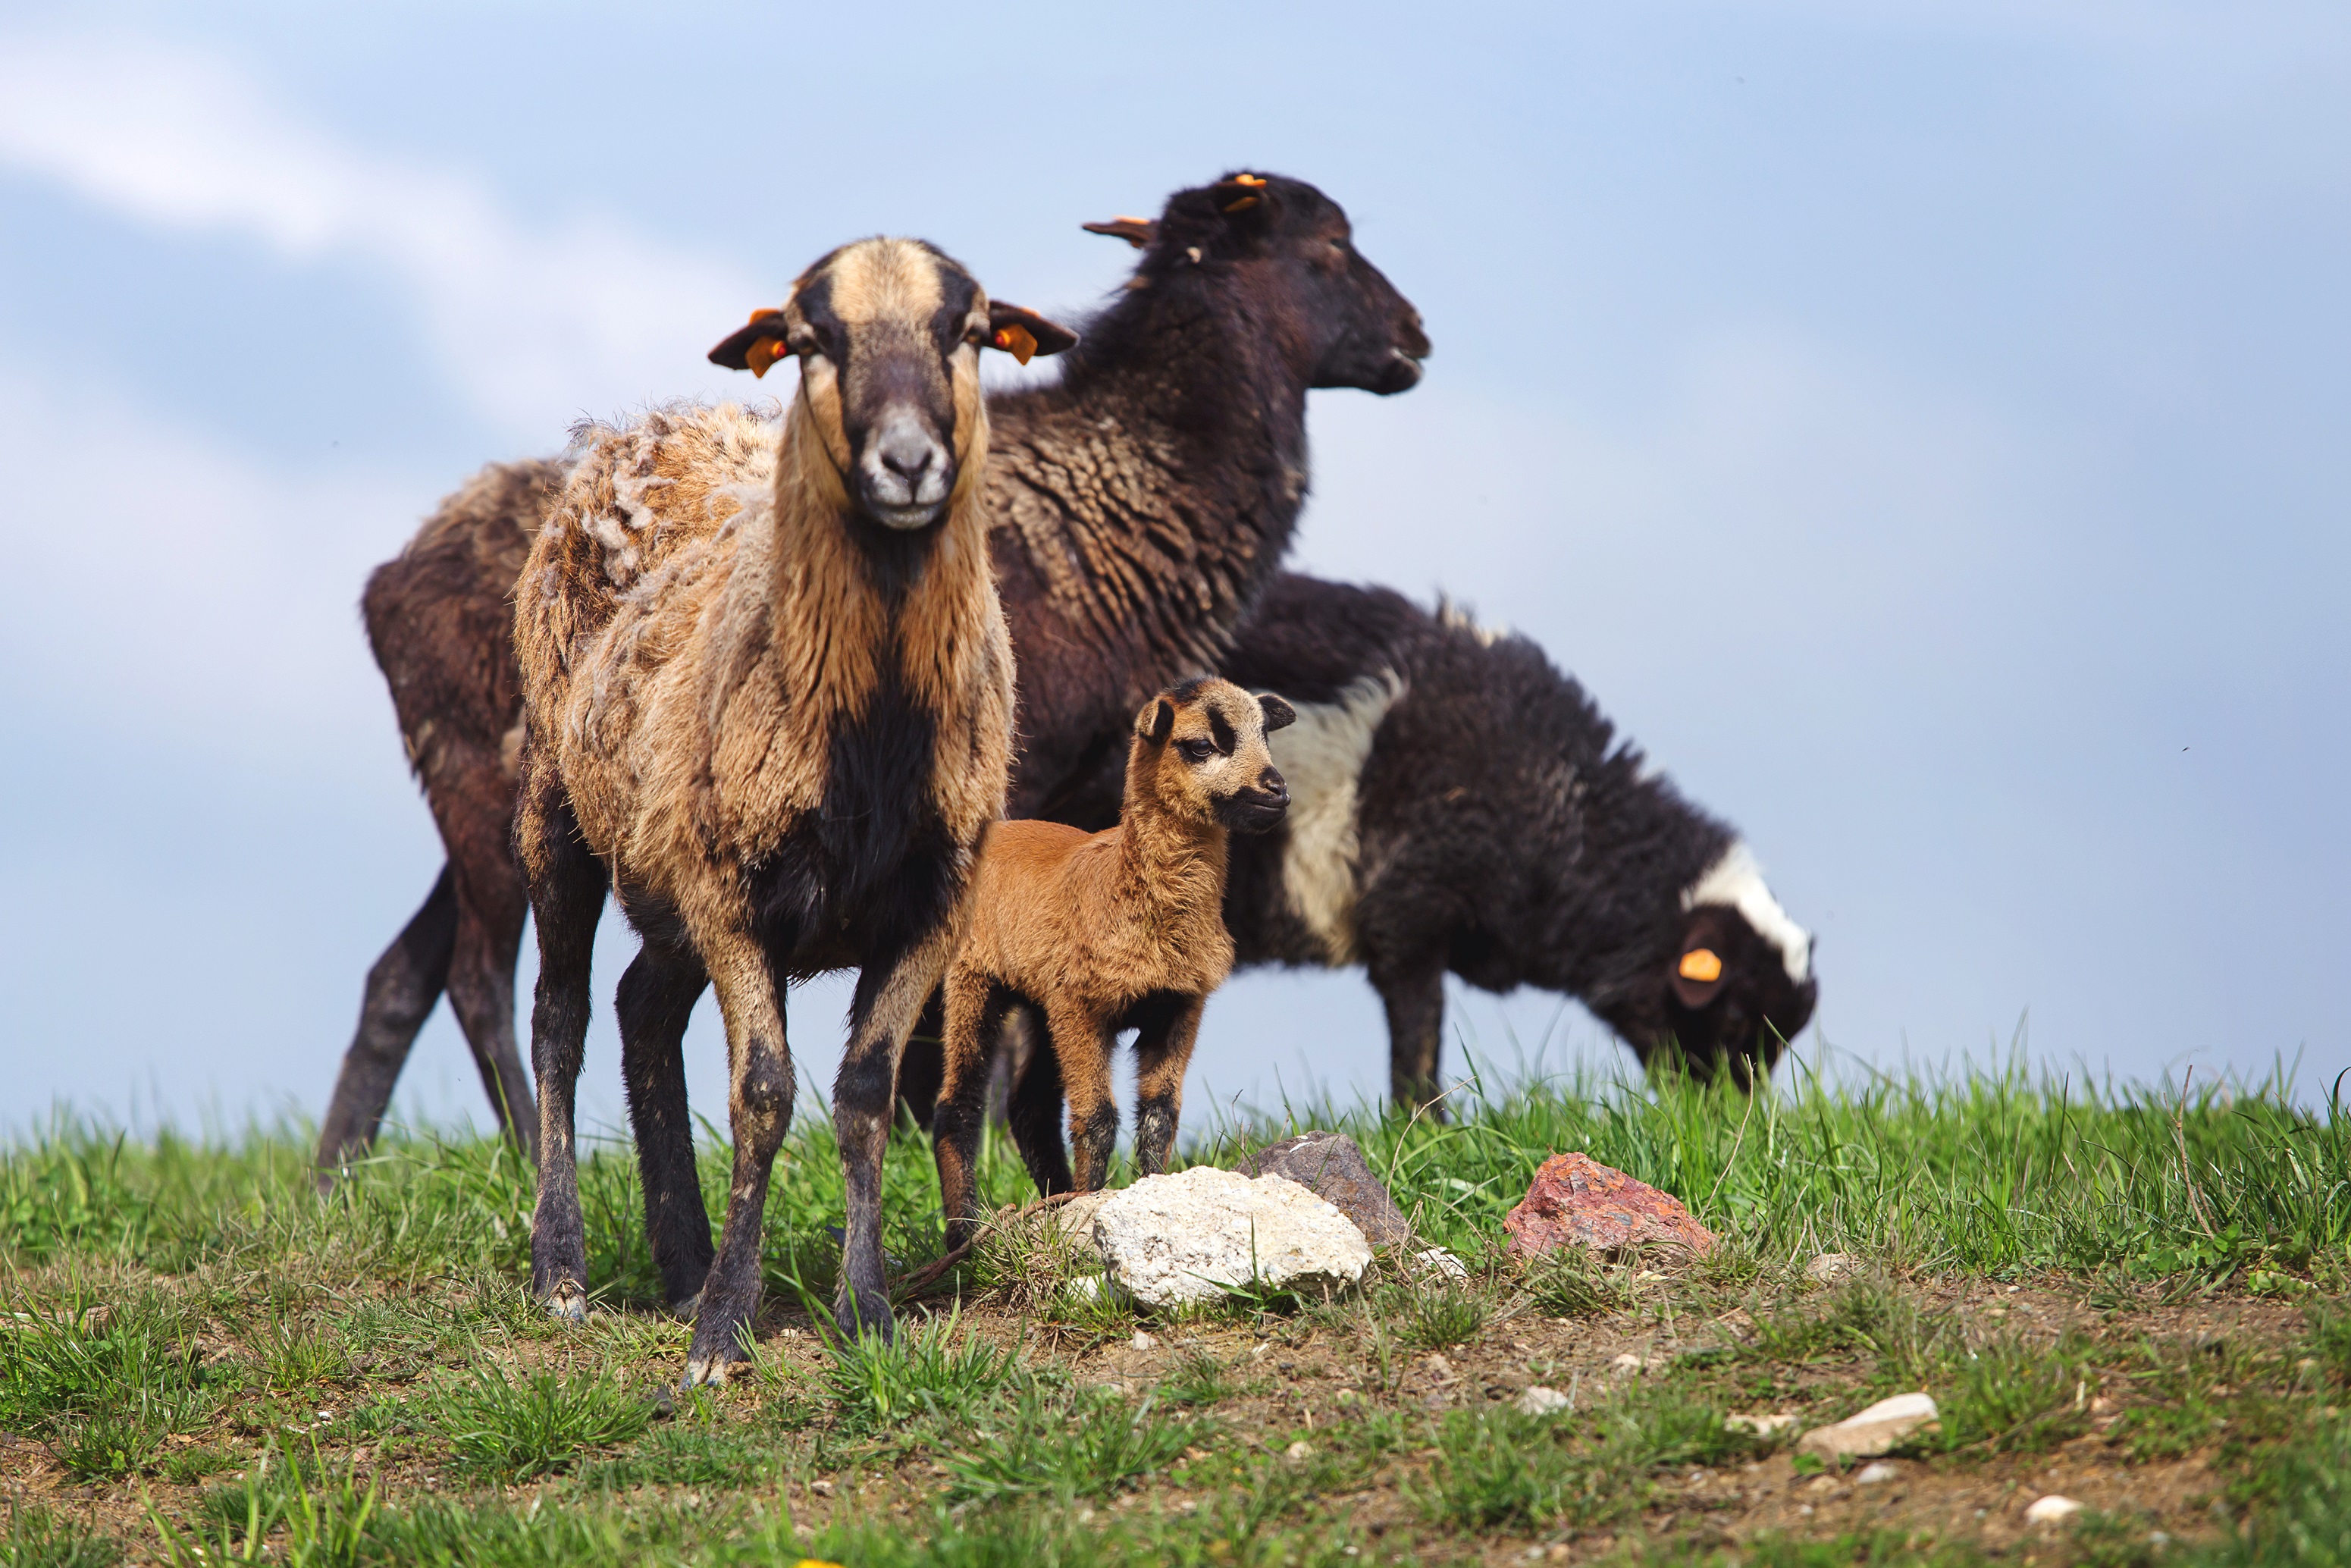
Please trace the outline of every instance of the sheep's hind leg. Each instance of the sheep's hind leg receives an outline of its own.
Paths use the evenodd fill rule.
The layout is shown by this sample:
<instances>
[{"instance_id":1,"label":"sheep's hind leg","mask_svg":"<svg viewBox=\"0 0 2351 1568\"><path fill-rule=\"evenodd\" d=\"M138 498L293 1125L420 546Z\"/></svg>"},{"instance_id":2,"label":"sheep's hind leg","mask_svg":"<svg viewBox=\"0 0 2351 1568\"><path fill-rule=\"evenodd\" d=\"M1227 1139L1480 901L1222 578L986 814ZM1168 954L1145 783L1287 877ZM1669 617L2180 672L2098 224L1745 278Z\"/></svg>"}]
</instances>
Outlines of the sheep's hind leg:
<instances>
[{"instance_id":1,"label":"sheep's hind leg","mask_svg":"<svg viewBox=\"0 0 2351 1568\"><path fill-rule=\"evenodd\" d=\"M371 1146L377 1135L401 1071L417 1035L441 994L449 972L457 916L454 873L445 863L427 898L369 971L359 1025L342 1064L322 1126L315 1160L320 1191L328 1190L344 1164Z\"/></svg>"},{"instance_id":2,"label":"sheep's hind leg","mask_svg":"<svg viewBox=\"0 0 2351 1568\"><path fill-rule=\"evenodd\" d=\"M1029 1058L1014 1080L1007 1118L1008 1127L1040 1197L1076 1190L1061 1132L1062 1081L1059 1059L1035 1006L1024 1004L1016 1010L1029 1042Z\"/></svg>"},{"instance_id":3,"label":"sheep's hind leg","mask_svg":"<svg viewBox=\"0 0 2351 1568\"><path fill-rule=\"evenodd\" d=\"M931 1127L946 1225L945 1242L951 1250L972 1239L979 1211L975 1190L975 1170L986 1114L991 1064L997 1053L1002 1020L1014 1000L1010 992L977 970L951 971L945 988L943 1075Z\"/></svg>"},{"instance_id":4,"label":"sheep's hind leg","mask_svg":"<svg viewBox=\"0 0 2351 1568\"><path fill-rule=\"evenodd\" d=\"M682 1042L691 1012L708 979L700 960L692 951L648 943L624 974L616 993L624 1083L645 1204L647 1234L670 1307L681 1317L694 1316L715 1253L708 1214L699 1185L682 1056Z\"/></svg>"},{"instance_id":5,"label":"sheep's hind leg","mask_svg":"<svg viewBox=\"0 0 2351 1568\"><path fill-rule=\"evenodd\" d=\"M760 944L745 932L702 943L702 957L717 994L726 1028L730 1072L729 1113L734 1152L728 1203L717 1249L704 1280L684 1385L723 1384L731 1366L747 1358L747 1342L761 1298L760 1259L765 1201L775 1159L788 1125L796 1091L777 977Z\"/></svg>"},{"instance_id":6,"label":"sheep's hind leg","mask_svg":"<svg viewBox=\"0 0 2351 1568\"><path fill-rule=\"evenodd\" d=\"M503 1130L528 1158L533 1152L536 1116L529 1080L523 1069L515 1040L514 976L527 908L527 892L509 861L502 856L495 867L460 873L457 927L447 982L447 993Z\"/></svg>"},{"instance_id":7,"label":"sheep's hind leg","mask_svg":"<svg viewBox=\"0 0 2351 1568\"><path fill-rule=\"evenodd\" d=\"M851 1037L834 1087L834 1115L846 1190L846 1210L841 1276L835 1308L836 1321L845 1336L873 1333L887 1341L894 1333L881 1243L881 1186L899 1056L926 999L938 985L965 927L961 915L947 919L890 961L870 963L862 970L852 1009Z\"/></svg>"},{"instance_id":8,"label":"sheep's hind leg","mask_svg":"<svg viewBox=\"0 0 2351 1568\"><path fill-rule=\"evenodd\" d=\"M578 1188L575 1141L575 1095L589 1018L590 961L606 883L602 867L580 841L569 805L559 802L534 807L526 803L517 835L528 866L540 956L532 1026L532 1048L538 1089L538 1172L532 1234L532 1290L559 1319L583 1320L587 1311L585 1239Z\"/></svg>"},{"instance_id":9,"label":"sheep's hind leg","mask_svg":"<svg viewBox=\"0 0 2351 1568\"><path fill-rule=\"evenodd\" d=\"M1395 1105L1407 1111L1426 1110L1432 1121L1447 1120L1437 1079L1441 1050L1444 1008L1444 969L1440 959L1391 967L1374 961L1368 974L1384 1006L1391 1036L1392 1094Z\"/></svg>"},{"instance_id":10,"label":"sheep's hind leg","mask_svg":"<svg viewBox=\"0 0 2351 1568\"><path fill-rule=\"evenodd\" d=\"M1203 997L1170 998L1164 1009L1138 1021L1135 1139L1137 1174L1144 1176L1163 1173L1173 1150L1178 1124L1184 1082L1206 1004Z\"/></svg>"},{"instance_id":11,"label":"sheep's hind leg","mask_svg":"<svg viewBox=\"0 0 2351 1568\"><path fill-rule=\"evenodd\" d=\"M1118 1110L1113 1097L1110 1064L1114 1035L1106 1021L1080 1009L1048 1006L1048 1021L1053 1051L1059 1059L1068 1107L1073 1186L1081 1193L1098 1190L1106 1184L1118 1128Z\"/></svg>"}]
</instances>

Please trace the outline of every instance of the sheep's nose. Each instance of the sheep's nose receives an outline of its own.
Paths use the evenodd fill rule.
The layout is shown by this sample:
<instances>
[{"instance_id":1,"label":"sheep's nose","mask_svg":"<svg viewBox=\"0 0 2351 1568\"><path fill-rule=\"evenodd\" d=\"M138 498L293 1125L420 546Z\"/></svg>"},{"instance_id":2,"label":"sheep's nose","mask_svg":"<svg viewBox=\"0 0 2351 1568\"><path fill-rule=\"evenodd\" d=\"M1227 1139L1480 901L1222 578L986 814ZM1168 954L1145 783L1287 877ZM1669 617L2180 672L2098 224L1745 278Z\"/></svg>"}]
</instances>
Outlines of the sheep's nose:
<instances>
[{"instance_id":1,"label":"sheep's nose","mask_svg":"<svg viewBox=\"0 0 2351 1568\"><path fill-rule=\"evenodd\" d=\"M884 466L911 484L917 482L938 459L937 444L911 420L894 421L881 435L877 455Z\"/></svg>"},{"instance_id":2,"label":"sheep's nose","mask_svg":"<svg viewBox=\"0 0 2351 1568\"><path fill-rule=\"evenodd\" d=\"M1258 782L1260 789L1270 794L1287 796L1286 781L1282 774L1276 768L1270 767L1262 770Z\"/></svg>"}]
</instances>

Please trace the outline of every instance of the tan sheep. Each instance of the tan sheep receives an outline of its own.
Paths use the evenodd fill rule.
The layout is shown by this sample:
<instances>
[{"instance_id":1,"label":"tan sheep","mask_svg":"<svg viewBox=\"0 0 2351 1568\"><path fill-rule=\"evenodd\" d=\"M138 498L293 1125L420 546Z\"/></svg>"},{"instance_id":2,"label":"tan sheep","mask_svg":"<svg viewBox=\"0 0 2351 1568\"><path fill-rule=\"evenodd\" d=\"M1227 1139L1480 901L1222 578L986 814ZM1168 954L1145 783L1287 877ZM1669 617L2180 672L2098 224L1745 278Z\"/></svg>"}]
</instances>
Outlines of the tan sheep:
<instances>
[{"instance_id":1,"label":"tan sheep","mask_svg":"<svg viewBox=\"0 0 2351 1568\"><path fill-rule=\"evenodd\" d=\"M608 881L644 945L622 991L687 1007L706 981L716 989L727 1036L735 1174L715 1256L705 1220L648 1199L653 1248L674 1301L699 1309L685 1381L722 1381L758 1305L763 1198L796 1094L779 989L788 979L854 964L862 968L833 1107L848 1194L839 1318L845 1331L891 1329L880 1242L880 1176L898 1052L960 936L969 876L982 832L1003 810L1011 733L1013 663L990 570L979 479L988 443L977 359L984 342L1057 351L1074 338L1029 313L991 302L961 266L921 242L873 238L835 250L801 275L781 311L762 312L712 356L740 366L798 355L801 379L779 426L733 406L664 409L622 427L590 426L517 583L516 634L526 703L517 847L530 890L542 960L532 1024L540 1118L533 1287L560 1317L585 1313L586 1263L573 1145L573 1097L587 1017L592 936Z\"/></svg>"}]
</instances>

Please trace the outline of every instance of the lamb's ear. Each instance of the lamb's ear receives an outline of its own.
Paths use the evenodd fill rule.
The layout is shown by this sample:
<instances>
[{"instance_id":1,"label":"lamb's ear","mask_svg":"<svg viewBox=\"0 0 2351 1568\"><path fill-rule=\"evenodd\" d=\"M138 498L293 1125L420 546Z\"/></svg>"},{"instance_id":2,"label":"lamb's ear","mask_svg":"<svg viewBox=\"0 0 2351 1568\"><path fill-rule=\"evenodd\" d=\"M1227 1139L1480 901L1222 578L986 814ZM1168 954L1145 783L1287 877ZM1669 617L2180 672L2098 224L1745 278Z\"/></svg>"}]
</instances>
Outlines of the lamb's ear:
<instances>
[{"instance_id":1,"label":"lamb's ear","mask_svg":"<svg viewBox=\"0 0 2351 1568\"><path fill-rule=\"evenodd\" d=\"M1033 356L1060 354L1077 344L1078 335L1028 308L991 298L989 328L991 346L1012 354L1023 365Z\"/></svg>"},{"instance_id":2,"label":"lamb's ear","mask_svg":"<svg viewBox=\"0 0 2351 1568\"><path fill-rule=\"evenodd\" d=\"M1264 693L1258 695L1258 700L1263 714L1265 729L1269 733L1283 728L1295 722L1297 716L1291 705L1275 694Z\"/></svg>"},{"instance_id":3,"label":"lamb's ear","mask_svg":"<svg viewBox=\"0 0 2351 1568\"><path fill-rule=\"evenodd\" d=\"M768 369L789 353L785 338L784 312L778 308L763 308L752 312L748 324L727 337L708 352L708 361L726 369L751 371L756 377L763 377Z\"/></svg>"},{"instance_id":4,"label":"lamb's ear","mask_svg":"<svg viewBox=\"0 0 2351 1568\"><path fill-rule=\"evenodd\" d=\"M1668 983L1682 1006L1694 1011L1704 1008L1717 997L1726 977L1726 964L1722 955L1726 936L1724 911L1702 905L1685 917L1683 933Z\"/></svg>"},{"instance_id":5,"label":"lamb's ear","mask_svg":"<svg viewBox=\"0 0 2351 1568\"><path fill-rule=\"evenodd\" d=\"M1087 232L1123 239L1137 249L1147 248L1155 236L1155 225L1152 220L1124 215L1120 215L1105 222L1087 223L1081 226Z\"/></svg>"},{"instance_id":6,"label":"lamb's ear","mask_svg":"<svg viewBox=\"0 0 2351 1568\"><path fill-rule=\"evenodd\" d=\"M1138 713L1135 723L1135 732L1138 737L1155 745L1164 743L1171 734L1176 714L1173 705L1164 697L1157 697L1145 705Z\"/></svg>"}]
</instances>

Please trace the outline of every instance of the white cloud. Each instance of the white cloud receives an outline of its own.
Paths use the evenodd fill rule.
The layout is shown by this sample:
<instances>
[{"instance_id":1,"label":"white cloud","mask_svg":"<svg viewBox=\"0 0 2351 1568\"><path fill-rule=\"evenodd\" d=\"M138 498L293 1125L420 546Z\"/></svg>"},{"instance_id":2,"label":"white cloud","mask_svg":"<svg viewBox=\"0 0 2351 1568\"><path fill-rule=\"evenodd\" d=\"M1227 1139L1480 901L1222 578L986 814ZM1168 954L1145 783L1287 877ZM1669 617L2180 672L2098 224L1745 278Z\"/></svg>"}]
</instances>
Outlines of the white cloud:
<instances>
[{"instance_id":1,"label":"white cloud","mask_svg":"<svg viewBox=\"0 0 2351 1568\"><path fill-rule=\"evenodd\" d=\"M483 414L536 449L582 407L606 407L690 385L704 350L733 319L780 287L778 278L758 284L730 267L654 245L590 215L539 232L515 222L490 190L457 174L364 152L272 106L267 91L230 63L211 55L104 35L0 37L0 166L60 183L86 201L140 224L252 237L293 261L346 257L388 268L413 294L435 350L464 395Z\"/></svg>"}]
</instances>

